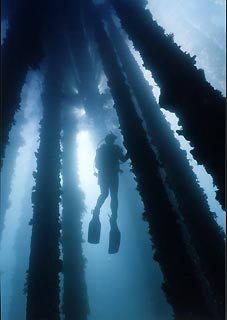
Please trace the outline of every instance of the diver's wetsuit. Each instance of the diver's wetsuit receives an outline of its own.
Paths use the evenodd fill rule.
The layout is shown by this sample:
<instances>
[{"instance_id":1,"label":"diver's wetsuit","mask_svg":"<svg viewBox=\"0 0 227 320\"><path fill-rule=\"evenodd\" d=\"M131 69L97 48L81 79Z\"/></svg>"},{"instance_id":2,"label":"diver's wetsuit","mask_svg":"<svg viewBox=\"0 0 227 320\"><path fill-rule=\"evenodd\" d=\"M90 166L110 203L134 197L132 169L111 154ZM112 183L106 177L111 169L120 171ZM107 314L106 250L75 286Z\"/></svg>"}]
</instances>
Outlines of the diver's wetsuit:
<instances>
[{"instance_id":1,"label":"diver's wetsuit","mask_svg":"<svg viewBox=\"0 0 227 320\"><path fill-rule=\"evenodd\" d=\"M118 175L120 170L119 161L124 162L128 159L127 155L125 156L121 147L115 144L109 144L104 144L97 150L96 155L95 163L98 170L98 183L100 186L101 193L97 201L96 206L94 210L94 214L99 214L101 207L108 196L110 189L111 203L112 218L117 218L118 200L118 189L119 179Z\"/></svg>"}]
</instances>

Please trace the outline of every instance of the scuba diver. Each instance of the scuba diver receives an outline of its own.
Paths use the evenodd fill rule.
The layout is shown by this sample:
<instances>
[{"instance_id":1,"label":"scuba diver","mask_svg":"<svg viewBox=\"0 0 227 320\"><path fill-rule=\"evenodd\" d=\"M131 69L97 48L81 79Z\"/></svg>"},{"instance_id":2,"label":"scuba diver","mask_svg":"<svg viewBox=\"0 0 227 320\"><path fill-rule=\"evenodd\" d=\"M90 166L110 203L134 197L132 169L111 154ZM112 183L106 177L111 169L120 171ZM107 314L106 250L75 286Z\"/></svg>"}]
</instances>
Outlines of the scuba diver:
<instances>
[{"instance_id":1,"label":"scuba diver","mask_svg":"<svg viewBox=\"0 0 227 320\"><path fill-rule=\"evenodd\" d=\"M113 143L117 138L112 132L105 137L105 143L100 146L97 150L95 160L95 165L98 170L98 185L99 183L101 193L97 200L96 206L93 211L93 215L99 215L101 207L107 198L110 190L111 202L111 210L112 214L111 219L117 220L118 198L119 171L121 172L119 164L124 162L128 160L128 154L124 155L122 148L118 145Z\"/></svg>"},{"instance_id":2,"label":"scuba diver","mask_svg":"<svg viewBox=\"0 0 227 320\"><path fill-rule=\"evenodd\" d=\"M117 225L118 198L119 172L121 172L120 167L120 163L126 162L129 158L128 153L124 156L123 150L120 146L114 143L117 138L112 132L105 137L105 142L96 150L95 165L98 171L98 175L96 172L95 174L98 178L98 183L100 187L101 192L97 200L96 206L93 211L93 218L91 222L93 221L97 228L92 230L102 229L99 220L100 209L108 196L109 192L111 197L111 212L112 214L110 219L111 229L116 231ZM90 233L90 237L88 241L92 243L98 243L99 241L100 233L96 232ZM100 224L100 228L98 227ZM91 236L94 235L94 237Z\"/></svg>"}]
</instances>

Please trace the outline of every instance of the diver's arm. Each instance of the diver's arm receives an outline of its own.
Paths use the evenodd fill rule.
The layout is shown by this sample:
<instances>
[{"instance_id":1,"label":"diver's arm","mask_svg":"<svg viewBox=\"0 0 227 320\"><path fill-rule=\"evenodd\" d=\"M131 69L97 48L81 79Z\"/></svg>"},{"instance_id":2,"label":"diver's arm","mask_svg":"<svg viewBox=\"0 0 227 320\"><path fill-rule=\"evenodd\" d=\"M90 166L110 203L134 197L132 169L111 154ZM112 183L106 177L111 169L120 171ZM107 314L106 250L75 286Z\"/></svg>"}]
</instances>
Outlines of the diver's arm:
<instances>
[{"instance_id":1,"label":"diver's arm","mask_svg":"<svg viewBox=\"0 0 227 320\"><path fill-rule=\"evenodd\" d=\"M126 162L129 158L129 156L128 151L124 156L123 150L120 146L119 148L119 159L122 163Z\"/></svg>"}]
</instances>

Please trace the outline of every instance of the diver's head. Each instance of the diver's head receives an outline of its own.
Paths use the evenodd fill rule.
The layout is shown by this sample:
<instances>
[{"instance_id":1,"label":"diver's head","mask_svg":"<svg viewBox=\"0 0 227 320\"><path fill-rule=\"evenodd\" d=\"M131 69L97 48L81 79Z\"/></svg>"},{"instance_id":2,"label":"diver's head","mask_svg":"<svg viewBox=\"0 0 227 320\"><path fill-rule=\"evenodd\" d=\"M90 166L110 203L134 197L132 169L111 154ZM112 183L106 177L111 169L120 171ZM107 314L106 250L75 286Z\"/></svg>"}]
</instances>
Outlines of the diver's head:
<instances>
[{"instance_id":1,"label":"diver's head","mask_svg":"<svg viewBox=\"0 0 227 320\"><path fill-rule=\"evenodd\" d=\"M106 135L105 140L106 143L109 144L113 144L116 139L117 139L116 135L115 135L111 132L110 134Z\"/></svg>"}]
</instances>

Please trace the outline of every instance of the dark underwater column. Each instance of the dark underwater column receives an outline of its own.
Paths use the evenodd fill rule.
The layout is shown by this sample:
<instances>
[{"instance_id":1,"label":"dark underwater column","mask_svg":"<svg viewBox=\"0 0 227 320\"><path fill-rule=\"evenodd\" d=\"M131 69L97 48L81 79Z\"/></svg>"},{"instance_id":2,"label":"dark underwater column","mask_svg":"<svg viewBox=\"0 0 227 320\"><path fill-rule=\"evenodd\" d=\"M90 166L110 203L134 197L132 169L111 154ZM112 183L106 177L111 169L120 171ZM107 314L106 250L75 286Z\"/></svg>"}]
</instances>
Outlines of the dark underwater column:
<instances>
[{"instance_id":1,"label":"dark underwater column","mask_svg":"<svg viewBox=\"0 0 227 320\"><path fill-rule=\"evenodd\" d=\"M109 16L107 21L110 33L110 37L115 45L118 55L121 60L123 67L125 73L137 100L139 108L140 108L153 145L157 149L157 153L161 163L164 167L167 174L167 181L169 185L173 190L179 206L179 209L184 219L184 222L188 229L191 240L191 246L196 249L198 264L209 282L211 292L214 300L218 305L220 314L224 314L224 301L225 291L223 278L225 278L225 243L223 233L214 218L208 206L206 196L196 180L196 176L188 162L185 151L181 150L179 143L174 136L159 107L156 102L151 89L144 77L138 65L125 42Z\"/></svg>"},{"instance_id":2,"label":"dark underwater column","mask_svg":"<svg viewBox=\"0 0 227 320\"><path fill-rule=\"evenodd\" d=\"M203 70L198 70L195 66L195 59L190 57L190 55L182 52L178 46L174 43L172 38L165 35L163 30L153 19L151 13L140 5L136 5L135 2L112 0L112 3L115 8L124 28L133 42L135 47L140 53L147 68L151 70L156 83L160 86L161 91L160 102L161 106L175 113L179 117L183 130L182 134L191 142L194 149L192 153L195 158L200 164L204 164L208 172L212 175L214 182L218 188L217 197L224 209L225 203L225 178L224 174L225 168L224 156L225 152L225 125L224 121L225 115L225 101L220 92L216 90L206 81Z\"/></svg>"},{"instance_id":3,"label":"dark underwater column","mask_svg":"<svg viewBox=\"0 0 227 320\"><path fill-rule=\"evenodd\" d=\"M63 152L62 156L63 160L62 168L63 182L63 189L62 202L63 206L62 217L62 242L63 250L64 274L63 311L67 320L86 320L89 312L88 300L85 279L85 258L82 251L82 215L85 209L84 204L84 196L79 187L79 179L77 173L76 150L76 145L77 121L74 117L72 108L64 107L62 120L63 130L62 142Z\"/></svg>"},{"instance_id":4,"label":"dark underwater column","mask_svg":"<svg viewBox=\"0 0 227 320\"><path fill-rule=\"evenodd\" d=\"M78 95L81 100L81 104L85 107L86 112L90 118L95 119L100 123L100 127L104 125L104 119L102 105L103 107L103 101L98 89L98 82L101 68L100 67L100 60L97 59L97 50L94 46L94 42L89 37L88 27L89 23L86 19L86 12L83 11L83 1L78 0L73 2L69 1L64 9L66 13L65 20L65 24L67 32L67 36L69 47L75 68L75 80L78 92ZM97 128L100 132L101 128Z\"/></svg>"},{"instance_id":5,"label":"dark underwater column","mask_svg":"<svg viewBox=\"0 0 227 320\"><path fill-rule=\"evenodd\" d=\"M20 96L23 84L24 84L28 68L37 69L42 58L42 49L40 36L41 22L44 18L44 10L42 10L42 1L40 1L38 6L36 2L26 1L22 1L15 14L10 21L10 27L7 33L7 37L2 47L1 72L2 77L1 94L1 137L1 168L5 154L5 149L9 139L9 133L14 121L14 116L16 112L20 107Z\"/></svg>"},{"instance_id":6,"label":"dark underwater column","mask_svg":"<svg viewBox=\"0 0 227 320\"><path fill-rule=\"evenodd\" d=\"M139 191L145 207L145 216L148 221L150 232L155 249L155 258L160 264L164 277L164 281L163 288L167 296L168 301L172 304L174 310L175 318L181 320L186 318L191 320L200 319L213 319L205 298L200 279L196 273L194 264L187 251L181 228L177 211L171 204L161 178L157 161L155 155L151 149L145 132L143 128L141 120L136 113L128 85L118 63L116 55L99 19L95 14L95 11L92 12L97 41L104 68L115 103L115 107L119 118L120 126L124 140L124 144L128 151L131 160L134 173L135 173Z\"/></svg>"},{"instance_id":7,"label":"dark underwater column","mask_svg":"<svg viewBox=\"0 0 227 320\"><path fill-rule=\"evenodd\" d=\"M60 230L59 216L60 188L60 97L60 85L58 81L60 75L56 72L56 67L52 65L47 72L43 96L43 118L41 122L40 145L37 155L37 170L34 174L36 184L32 194L33 212L32 227L31 248L28 275L27 310L27 320L38 320L42 319L59 320L59 277L58 273L62 270L62 264L60 258L59 246Z\"/></svg>"}]
</instances>

